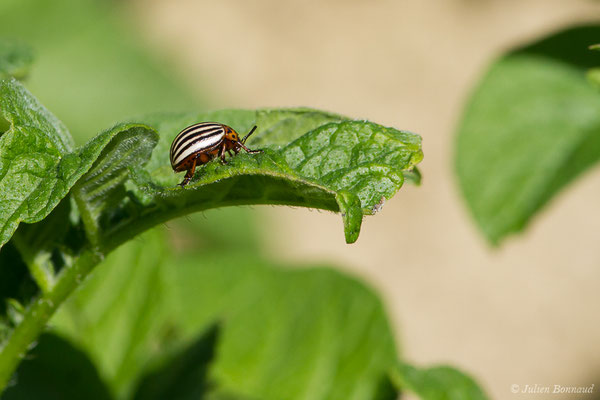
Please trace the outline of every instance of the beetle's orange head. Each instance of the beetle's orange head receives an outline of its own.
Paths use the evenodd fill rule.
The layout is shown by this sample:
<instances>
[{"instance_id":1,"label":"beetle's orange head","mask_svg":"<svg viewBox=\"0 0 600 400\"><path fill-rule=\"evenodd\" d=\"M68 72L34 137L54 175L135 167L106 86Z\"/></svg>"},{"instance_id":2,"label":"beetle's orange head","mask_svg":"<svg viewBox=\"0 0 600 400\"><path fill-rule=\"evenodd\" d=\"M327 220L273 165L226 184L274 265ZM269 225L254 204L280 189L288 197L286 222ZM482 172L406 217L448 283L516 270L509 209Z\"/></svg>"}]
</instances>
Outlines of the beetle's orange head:
<instances>
[{"instance_id":1,"label":"beetle's orange head","mask_svg":"<svg viewBox=\"0 0 600 400\"><path fill-rule=\"evenodd\" d=\"M225 130L225 136L228 140L236 142L240 141L239 140L239 136L236 131L229 127L228 126Z\"/></svg>"}]
</instances>

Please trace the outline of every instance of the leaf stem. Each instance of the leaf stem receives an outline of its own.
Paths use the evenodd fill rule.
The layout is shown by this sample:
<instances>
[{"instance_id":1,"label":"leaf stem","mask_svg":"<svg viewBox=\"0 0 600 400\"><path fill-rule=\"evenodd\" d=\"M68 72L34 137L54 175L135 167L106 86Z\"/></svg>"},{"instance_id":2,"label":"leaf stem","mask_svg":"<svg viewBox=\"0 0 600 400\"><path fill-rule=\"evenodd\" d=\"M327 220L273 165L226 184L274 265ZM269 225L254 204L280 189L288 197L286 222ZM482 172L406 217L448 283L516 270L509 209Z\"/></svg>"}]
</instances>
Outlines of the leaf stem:
<instances>
[{"instance_id":1,"label":"leaf stem","mask_svg":"<svg viewBox=\"0 0 600 400\"><path fill-rule=\"evenodd\" d=\"M52 290L46 293L29 305L21 323L16 327L6 341L4 346L0 351L0 393L6 388L18 364L44 329L47 323L58 307L74 290L95 266L104 258L102 254L89 250L85 250L74 264L64 269L59 276L56 283Z\"/></svg>"},{"instance_id":2,"label":"leaf stem","mask_svg":"<svg viewBox=\"0 0 600 400\"><path fill-rule=\"evenodd\" d=\"M80 194L81 189L76 184L72 191L72 195L74 199L80 214L88 240L95 248L98 244L99 240L99 229L95 219L92 215L87 203L83 200Z\"/></svg>"},{"instance_id":3,"label":"leaf stem","mask_svg":"<svg viewBox=\"0 0 600 400\"><path fill-rule=\"evenodd\" d=\"M43 294L49 293L52 289L55 283L54 278L54 269L50 260L50 253L42 253L35 257L32 261L27 263L30 272L37 285L39 286Z\"/></svg>"},{"instance_id":4,"label":"leaf stem","mask_svg":"<svg viewBox=\"0 0 600 400\"><path fill-rule=\"evenodd\" d=\"M36 253L29 248L28 247L24 238L22 238L18 233L13 236L15 245L21 254L24 261L27 266L32 277L44 295L45 294L49 293L52 289L55 283L54 267L50 259L51 255L49 252L42 250Z\"/></svg>"}]
</instances>

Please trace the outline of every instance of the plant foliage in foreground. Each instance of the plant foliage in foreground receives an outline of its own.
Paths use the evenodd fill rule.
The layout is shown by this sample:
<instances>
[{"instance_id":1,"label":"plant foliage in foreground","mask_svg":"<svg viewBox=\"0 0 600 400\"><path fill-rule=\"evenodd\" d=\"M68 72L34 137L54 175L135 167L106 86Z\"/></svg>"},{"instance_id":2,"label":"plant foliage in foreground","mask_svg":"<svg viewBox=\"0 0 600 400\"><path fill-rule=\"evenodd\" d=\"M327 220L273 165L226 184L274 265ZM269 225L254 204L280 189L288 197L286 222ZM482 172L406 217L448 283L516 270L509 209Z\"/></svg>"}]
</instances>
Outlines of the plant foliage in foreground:
<instances>
[{"instance_id":1,"label":"plant foliage in foreground","mask_svg":"<svg viewBox=\"0 0 600 400\"><path fill-rule=\"evenodd\" d=\"M143 119L143 123L118 124L77 149L66 127L52 115L18 82L10 78L0 83L0 106L3 117L0 135L0 292L0 390L5 388L18 364L30 350L32 356L22 363L2 399L20 399L56 395L60 398L182 398L190 396L212 398L396 398L398 390L413 390L421 396L417 385L410 384L414 375L397 368L396 349L378 298L362 285L327 268L291 271L271 267L258 256L204 252L199 266L197 255L175 259L158 230L142 236L146 242L125 246L109 256L103 268L78 291L52 321L53 334L41 334L58 307L108 253L154 225L192 211L239 204L285 204L319 208L342 213L347 242L356 241L363 215L372 214L381 200L392 196L407 178L418 182L417 164L422 158L419 136L364 121L350 121L339 116L308 109L243 111L233 110L201 114L155 115ZM259 156L240 155L224 166L215 161L202 168L188 188L180 189L167 161L169 141L183 126L202 120L217 120L242 131L257 123L262 128L252 144L266 149ZM432 381L439 394L464 392L460 376L442 383Z\"/></svg>"}]
</instances>

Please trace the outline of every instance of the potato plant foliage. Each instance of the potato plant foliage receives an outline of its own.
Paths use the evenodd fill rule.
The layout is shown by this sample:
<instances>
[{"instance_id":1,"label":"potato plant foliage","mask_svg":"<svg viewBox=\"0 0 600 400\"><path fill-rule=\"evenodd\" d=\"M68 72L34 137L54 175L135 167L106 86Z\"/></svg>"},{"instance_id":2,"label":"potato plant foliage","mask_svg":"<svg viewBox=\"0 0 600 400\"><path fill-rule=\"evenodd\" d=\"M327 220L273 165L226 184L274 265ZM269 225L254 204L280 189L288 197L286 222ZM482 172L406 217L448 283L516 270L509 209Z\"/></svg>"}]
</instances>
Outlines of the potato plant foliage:
<instances>
[{"instance_id":1,"label":"potato plant foliage","mask_svg":"<svg viewBox=\"0 0 600 400\"><path fill-rule=\"evenodd\" d=\"M421 139L415 134L312 109L221 110L216 112L153 114L113 126L77 147L66 126L53 115L16 79L26 76L33 56L30 49L14 42L0 41L0 314L0 396L3 400L33 398L155 399L159 398L370 399L396 399L400 390L412 391L423 399L486 398L468 376L446 366L420 370L398 360L396 345L382 306L375 293L357 281L326 267L292 270L275 265L256 252L256 245L240 243L224 257L223 250L231 248L231 234L221 243L218 234L203 255L173 253L164 230L149 228L179 216L225 206L263 204L302 206L337 212L342 216L344 236L348 244L357 240L363 217L380 210L382 202L395 194L407 179L418 184L421 176L415 166L422 160ZM265 152L257 155L240 154L222 166L217 160L199 168L188 188L177 187L181 177L172 172L167 155L172 138L184 127L198 121L219 121L243 133L256 124L260 128L250 143ZM122 247L122 243L141 235L141 239ZM50 331L44 332L52 316Z\"/></svg>"},{"instance_id":2,"label":"potato plant foliage","mask_svg":"<svg viewBox=\"0 0 600 400\"><path fill-rule=\"evenodd\" d=\"M403 185L405 172L410 173L422 158L420 136L364 121L352 121L340 116L309 109L227 110L212 113L152 115L135 122L119 124L102 132L81 147L76 146L67 128L13 77L0 82L0 107L2 114L2 132L0 138L0 259L3 281L9 284L3 291L4 301L0 326L0 386L5 387L17 365L40 334L57 308L107 254L128 240L157 224L194 211L233 205L256 204L278 204L310 207L339 212L342 216L346 241L355 242L363 216L370 214L383 199L389 198ZM186 125L203 120L213 120L228 124L242 132L254 124L260 126L254 145L263 147L265 152L258 155L238 155L225 166L213 161L200 169L188 188L176 187L179 177L169 169L168 148L174 135ZM11 264L20 262L27 266L28 276L10 275ZM12 57L5 74L10 75L15 68L14 49L9 47Z\"/></svg>"},{"instance_id":3,"label":"potato plant foliage","mask_svg":"<svg viewBox=\"0 0 600 400\"><path fill-rule=\"evenodd\" d=\"M494 62L478 84L466 107L457 133L455 165L460 187L468 207L481 231L492 244L498 244L510 234L523 230L537 213L563 189L600 160L600 105L598 69L600 54L589 49L600 34L600 25L590 25L566 29L511 51Z\"/></svg>"}]
</instances>

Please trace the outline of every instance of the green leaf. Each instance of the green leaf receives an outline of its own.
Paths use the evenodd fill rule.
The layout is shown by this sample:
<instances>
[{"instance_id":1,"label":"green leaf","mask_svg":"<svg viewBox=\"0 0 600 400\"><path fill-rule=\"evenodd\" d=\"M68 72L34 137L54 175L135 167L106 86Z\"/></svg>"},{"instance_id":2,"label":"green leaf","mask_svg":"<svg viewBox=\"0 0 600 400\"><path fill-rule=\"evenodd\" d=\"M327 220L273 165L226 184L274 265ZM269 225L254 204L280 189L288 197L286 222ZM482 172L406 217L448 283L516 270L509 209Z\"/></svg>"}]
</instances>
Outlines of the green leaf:
<instances>
[{"instance_id":1,"label":"green leaf","mask_svg":"<svg viewBox=\"0 0 600 400\"><path fill-rule=\"evenodd\" d=\"M70 153L73 145L72 140L66 128L35 99L21 84L13 79L0 82L0 108L5 118L10 124L10 129L0 136L0 246L6 243L21 221L30 223L39 221L48 215L51 211L66 194L76 179L85 171L78 168L77 157Z\"/></svg>"},{"instance_id":2,"label":"green leaf","mask_svg":"<svg viewBox=\"0 0 600 400\"><path fill-rule=\"evenodd\" d=\"M25 78L33 61L33 53L31 48L22 43L0 38L0 79L12 77L19 79Z\"/></svg>"},{"instance_id":3,"label":"green leaf","mask_svg":"<svg viewBox=\"0 0 600 400\"><path fill-rule=\"evenodd\" d=\"M253 135L252 142L255 146L262 147L268 147L277 149L286 145L304 134L330 122L340 122L348 119L339 115L307 108L298 108L294 109L270 109L258 110L256 113L256 123L261 129Z\"/></svg>"},{"instance_id":4,"label":"green leaf","mask_svg":"<svg viewBox=\"0 0 600 400\"><path fill-rule=\"evenodd\" d=\"M29 136L34 133L38 136L37 140L32 140L31 146L37 146L43 149L40 142L50 149L45 153L57 153L61 155L70 151L74 148L73 140L65 125L61 122L52 114L22 85L14 79L7 79L0 82L0 107L4 117L10 124L11 128L6 134L12 133L17 136Z\"/></svg>"},{"instance_id":5,"label":"green leaf","mask_svg":"<svg viewBox=\"0 0 600 400\"><path fill-rule=\"evenodd\" d=\"M162 218L180 215L184 213L216 207L245 204L278 204L318 208L342 213L346 240L350 244L358 238L362 217L378 210L383 200L388 199L402 186L405 172L410 172L422 158L421 138L416 135L364 121L339 120L340 117L310 109L285 110L260 110L256 112L234 110L203 114L163 115L146 118L147 123L161 133L161 138L145 170L137 169L132 177L138 187L135 191L138 201L146 207L136 211L135 220L126 218L114 228L115 234L124 226L153 221L162 214ZM231 159L227 165L222 165L216 160L198 168L195 179L184 189L176 185L183 179L172 173L169 160L169 148L172 140L181 129L197 121L217 121L230 125L239 132L247 132L253 124L260 125L255 137L258 143L270 143L262 153L251 155L242 153ZM109 238L116 240L120 237L108 231ZM252 138L247 145L256 148Z\"/></svg>"},{"instance_id":6,"label":"green leaf","mask_svg":"<svg viewBox=\"0 0 600 400\"><path fill-rule=\"evenodd\" d=\"M248 262L246 256L225 265L219 258L204 258L201 266L192 258L181 262L174 281L181 311L180 318L185 324L182 335L204 330L206 325L214 321L222 321L223 330L211 376L221 390L253 398L276 399L285 398L336 399L359 398L397 398L387 382L387 373L396 358L393 340L379 300L359 283L327 268L296 270L265 268L262 263ZM203 303L206 307L193 307Z\"/></svg>"},{"instance_id":7,"label":"green leaf","mask_svg":"<svg viewBox=\"0 0 600 400\"><path fill-rule=\"evenodd\" d=\"M405 390L413 393L423 400L484 400L488 398L472 378L454 368L443 366L439 366L426 369L420 369L404 363L400 363L393 371L391 375L394 383L398 389Z\"/></svg>"},{"instance_id":8,"label":"green leaf","mask_svg":"<svg viewBox=\"0 0 600 400\"><path fill-rule=\"evenodd\" d=\"M40 399L53 400L77 400L83 398L93 400L107 400L111 399L109 392L104 384L100 379L96 370L87 355L59 336L44 333L40 338L39 342L30 354L29 358L21 363L16 373L14 385L10 386L1 396L2 400Z\"/></svg>"},{"instance_id":9,"label":"green leaf","mask_svg":"<svg viewBox=\"0 0 600 400\"><path fill-rule=\"evenodd\" d=\"M35 223L49 216L61 200L63 205L45 221L21 230L14 241L42 292L37 302L8 302L23 310L13 314L17 317L1 322L2 337L7 337L0 360L0 386L4 386L28 345L39 335L47 319L90 271L108 252L156 224L193 211L239 204L275 204L298 205L342 212L347 242L356 241L363 215L379 211L384 200L394 194L402 185L404 172L410 173L422 157L419 136L364 121L340 121L339 117L313 110L224 111L200 115L160 116L156 125L163 135L150 158L150 154L158 139L156 132L147 126L139 124L121 124L100 134L80 149L73 149L71 137L62 124L39 104L15 79L1 82L1 109L11 126L0 138L1 160L0 187L4 187L0 213L2 245L8 240L20 222ZM186 190L174 185L179 179L170 169L167 152L171 139L189 121L212 119L227 123L242 131L241 127L248 127L263 118L266 128L262 135L272 134L279 138L259 155L240 154L224 166L215 161L199 168L199 176ZM139 353L127 354L115 375L123 382L114 385L120 391L133 374ZM52 224L69 226L48 237ZM56 278L55 254L64 267ZM138 321L134 330L143 329L144 324ZM173 130L173 135L163 136L167 130ZM139 318L150 318L150 314L140 314ZM71 200L78 206L74 210Z\"/></svg>"},{"instance_id":10,"label":"green leaf","mask_svg":"<svg viewBox=\"0 0 600 400\"><path fill-rule=\"evenodd\" d=\"M599 64L600 58L586 47L600 36L600 27L592 26L570 29L510 53L495 62L477 87L467 106L458 131L455 160L460 186L469 207L483 233L493 243L497 243L510 233L522 230L536 213L560 190L577 176L597 162L600 157L600 97L597 90L587 82L586 71Z\"/></svg>"},{"instance_id":11,"label":"green leaf","mask_svg":"<svg viewBox=\"0 0 600 400\"><path fill-rule=\"evenodd\" d=\"M358 282L328 268L293 269L275 268L251 253L240 253L233 244L228 251L193 253L179 257L171 253L163 233L156 230L116 250L72 298L59 311L51 324L89 354L117 398L125 398L136 392L141 399L151 388L154 393L165 393L179 382L178 393L193 393L205 389L223 396L230 393L234 398L289 399L396 399L396 394L388 380L388 372L396 363L396 352L392 335L380 302L373 292ZM172 371L187 370L181 376ZM132 383L141 380L136 391Z\"/></svg>"},{"instance_id":12,"label":"green leaf","mask_svg":"<svg viewBox=\"0 0 600 400\"><path fill-rule=\"evenodd\" d=\"M0 247L10 238L20 222L33 223L44 219L67 194L75 183L96 162L95 167L80 185L78 191L79 198L87 196L84 192L91 189L92 185L105 184L107 192L100 197L104 200L124 179L124 169L133 161L140 159L136 154L131 157L132 146L140 145L140 154L147 157L149 153L148 147L157 142L156 133L149 128L138 124L123 124L102 133L79 150L73 150L72 139L63 124L52 115L19 83L13 79L0 82L0 108L12 127L0 137ZM85 204L84 215L93 214L85 220L92 233L95 220L91 207L98 207L99 199L88 193ZM131 155L128 159L120 159L119 148ZM111 168L110 173L102 173L104 167ZM100 176L94 183L91 176Z\"/></svg>"},{"instance_id":13,"label":"green leaf","mask_svg":"<svg viewBox=\"0 0 600 400\"><path fill-rule=\"evenodd\" d=\"M101 230L110 225L111 214L116 207L126 197L125 182L128 176L130 166L139 166L145 164L158 140L158 135L151 128L138 124L121 124L98 135L81 150L81 158L85 160L94 160L92 166L73 188L73 196L76 202L87 232L88 238L93 244L98 245Z\"/></svg>"}]
</instances>

